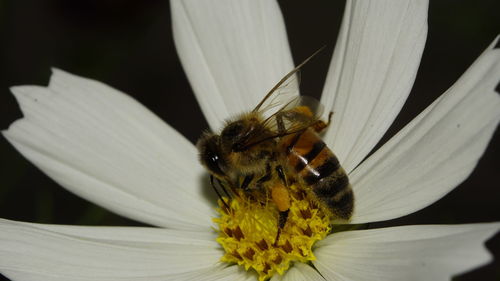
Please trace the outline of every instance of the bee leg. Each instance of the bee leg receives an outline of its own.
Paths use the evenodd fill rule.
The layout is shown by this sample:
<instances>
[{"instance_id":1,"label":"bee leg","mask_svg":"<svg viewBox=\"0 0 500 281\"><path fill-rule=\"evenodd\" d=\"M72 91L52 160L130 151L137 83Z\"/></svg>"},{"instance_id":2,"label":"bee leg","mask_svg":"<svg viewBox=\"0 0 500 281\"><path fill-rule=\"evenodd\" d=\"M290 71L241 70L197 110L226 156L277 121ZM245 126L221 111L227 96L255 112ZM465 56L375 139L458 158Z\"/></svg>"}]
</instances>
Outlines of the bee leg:
<instances>
[{"instance_id":1,"label":"bee leg","mask_svg":"<svg viewBox=\"0 0 500 281\"><path fill-rule=\"evenodd\" d=\"M271 167L268 163L266 166L266 171L265 175L257 180L257 184L260 185L261 185L266 182L270 180L271 180L272 176L271 171Z\"/></svg>"},{"instance_id":2,"label":"bee leg","mask_svg":"<svg viewBox=\"0 0 500 281\"><path fill-rule=\"evenodd\" d=\"M273 200L277 206L279 211L278 225L278 229L277 234L274 245L277 246L282 229L285 227L287 220L289 212L290 206L290 197L288 189L288 183L285 174L281 165L277 165L275 169L277 170L278 176L282 181L283 185L279 185L274 186L271 193Z\"/></svg>"},{"instance_id":3,"label":"bee leg","mask_svg":"<svg viewBox=\"0 0 500 281\"><path fill-rule=\"evenodd\" d=\"M214 179L213 175L210 175L210 182L212 187L218 196L220 200L221 200L227 209L227 210L231 210L230 209L227 203L223 198L218 190L215 186L214 182L213 178ZM221 182L218 179L219 183ZM226 190L223 187L224 191ZM226 193L227 195L227 192Z\"/></svg>"},{"instance_id":4,"label":"bee leg","mask_svg":"<svg viewBox=\"0 0 500 281\"><path fill-rule=\"evenodd\" d=\"M277 235L275 239L274 246L276 247L279 241L281 231L284 227L286 223L288 216L289 212L289 208L288 210L282 211L279 212L278 227Z\"/></svg>"},{"instance_id":5,"label":"bee leg","mask_svg":"<svg viewBox=\"0 0 500 281\"><path fill-rule=\"evenodd\" d=\"M329 126L331 122L331 117L332 119L333 112L330 112L328 116L328 120L325 124L325 122L321 120L319 120L312 125L313 129L318 133L319 133Z\"/></svg>"},{"instance_id":6,"label":"bee leg","mask_svg":"<svg viewBox=\"0 0 500 281\"><path fill-rule=\"evenodd\" d=\"M331 119L333 115L333 111L330 111L328 117L328 122L327 120L326 126L329 126L331 122Z\"/></svg>"},{"instance_id":7,"label":"bee leg","mask_svg":"<svg viewBox=\"0 0 500 281\"><path fill-rule=\"evenodd\" d=\"M285 174L283 170L283 167L281 165L277 165L279 166L275 166L277 167L275 168L278 174L278 175L282 182L285 187L289 187L288 186L287 180Z\"/></svg>"},{"instance_id":8,"label":"bee leg","mask_svg":"<svg viewBox=\"0 0 500 281\"><path fill-rule=\"evenodd\" d=\"M240 184L240 188L245 192L250 192L249 185L253 179L254 178L254 174L250 174L250 175L245 176L244 181L243 179L241 186Z\"/></svg>"}]
</instances>

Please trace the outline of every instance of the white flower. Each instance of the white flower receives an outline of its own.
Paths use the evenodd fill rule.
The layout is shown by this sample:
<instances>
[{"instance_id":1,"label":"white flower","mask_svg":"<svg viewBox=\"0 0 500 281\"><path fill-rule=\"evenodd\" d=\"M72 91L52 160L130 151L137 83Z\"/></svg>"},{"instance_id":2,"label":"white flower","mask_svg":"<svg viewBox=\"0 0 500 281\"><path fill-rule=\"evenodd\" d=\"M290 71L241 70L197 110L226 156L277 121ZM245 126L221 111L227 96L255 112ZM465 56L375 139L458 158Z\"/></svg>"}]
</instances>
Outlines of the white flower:
<instances>
[{"instance_id":1,"label":"white flower","mask_svg":"<svg viewBox=\"0 0 500 281\"><path fill-rule=\"evenodd\" d=\"M101 83L54 70L48 87L24 86L12 88L25 116L2 133L22 154L64 187L85 198L124 216L160 227L94 227L47 225L0 220L0 272L13 280L254 280L256 276L237 267L219 263L222 253L210 220L217 214L203 192L206 173L197 162L195 147L169 126L131 98ZM494 90L500 78L500 49L494 49L497 39L452 87L374 154L362 161L380 139L400 110L414 81L426 37L427 1L348 1L342 27L322 97L322 103L335 113L334 123L325 134L325 141L335 152L350 175L356 199L352 224L393 219L422 209L442 197L468 176L484 151L500 119L500 97ZM211 128L217 129L226 117L250 108L293 66L281 14L275 2L262 0L232 1L175 1L171 2L176 46L198 100ZM328 280L447 280L452 276L487 263L492 259L481 244L500 229L500 223L462 225L424 225L341 232L329 236L316 245L314 267L298 263L283 276L275 275L272 280L324 280L317 272Z\"/></svg>"}]
</instances>

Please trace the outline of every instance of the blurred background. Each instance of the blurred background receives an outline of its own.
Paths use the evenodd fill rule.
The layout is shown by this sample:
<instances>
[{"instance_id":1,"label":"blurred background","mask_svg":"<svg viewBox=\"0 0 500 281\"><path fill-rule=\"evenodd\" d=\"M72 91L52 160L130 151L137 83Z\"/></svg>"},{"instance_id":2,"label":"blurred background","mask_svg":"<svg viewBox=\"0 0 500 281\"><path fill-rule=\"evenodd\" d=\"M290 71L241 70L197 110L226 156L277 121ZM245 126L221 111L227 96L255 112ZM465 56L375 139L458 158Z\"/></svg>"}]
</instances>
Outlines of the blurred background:
<instances>
[{"instance_id":1,"label":"blurred background","mask_svg":"<svg viewBox=\"0 0 500 281\"><path fill-rule=\"evenodd\" d=\"M134 97L193 142L207 126L190 88L175 51L172 36L168 2L156 0L143 1L87 0L0 0L0 129L5 129L22 115L15 100L8 90L8 86L24 84L46 85L50 74L50 67L54 66L81 76L89 77L106 83ZM461 1L441 0L430 2L428 40L414 88L401 113L386 135L383 142L400 129L456 81L459 77L500 32L500 0ZM16 152L4 138L0 136L0 217L15 220L44 223L90 225L141 225L109 212L64 190ZM446 197L426 209L400 219L370 225L374 227L413 224L446 223L464 223L500 221L500 208L498 175L500 164L500 139L498 130L489 147L472 175ZM306 6L304 1L279 1L285 18L291 47L295 62L301 61L323 45L327 48L303 69L301 89L304 94L319 97L340 24L344 3L340 1L310 1ZM456 280L500 280L500 237L496 236L487 245L497 258L494 263L456 278Z\"/></svg>"}]
</instances>

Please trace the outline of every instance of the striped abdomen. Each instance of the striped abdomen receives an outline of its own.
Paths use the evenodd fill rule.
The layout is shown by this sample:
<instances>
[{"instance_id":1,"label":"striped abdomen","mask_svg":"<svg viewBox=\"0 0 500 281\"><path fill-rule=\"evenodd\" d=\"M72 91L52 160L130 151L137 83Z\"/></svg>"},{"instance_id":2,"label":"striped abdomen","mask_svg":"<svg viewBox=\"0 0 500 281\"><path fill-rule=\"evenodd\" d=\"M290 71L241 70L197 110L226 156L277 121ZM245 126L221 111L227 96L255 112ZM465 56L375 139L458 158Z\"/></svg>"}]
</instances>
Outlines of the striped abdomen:
<instances>
[{"instance_id":1,"label":"striped abdomen","mask_svg":"<svg viewBox=\"0 0 500 281\"><path fill-rule=\"evenodd\" d=\"M289 136L283 139L283 144L290 170L296 172L305 184L311 187L313 193L336 217L347 220L351 217L354 205L354 198L352 190L350 186L348 177L345 171L341 166L337 158L316 133L310 128L301 133Z\"/></svg>"}]
</instances>

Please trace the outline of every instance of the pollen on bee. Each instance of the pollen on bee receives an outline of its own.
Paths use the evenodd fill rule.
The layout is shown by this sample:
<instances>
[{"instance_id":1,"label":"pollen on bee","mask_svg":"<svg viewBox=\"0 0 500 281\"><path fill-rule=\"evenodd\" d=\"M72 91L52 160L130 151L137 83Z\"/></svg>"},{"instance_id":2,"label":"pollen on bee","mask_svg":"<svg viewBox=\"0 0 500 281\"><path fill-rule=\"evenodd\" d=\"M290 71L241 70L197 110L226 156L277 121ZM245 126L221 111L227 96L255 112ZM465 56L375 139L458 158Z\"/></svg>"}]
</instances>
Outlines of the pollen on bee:
<instances>
[{"instance_id":1,"label":"pollen on bee","mask_svg":"<svg viewBox=\"0 0 500 281\"><path fill-rule=\"evenodd\" d=\"M284 274L296 262L302 262L306 263L315 259L312 250L313 245L318 241L324 239L330 232L330 215L320 209L299 185L293 185L289 187L290 199L290 210L288 219L279 237L279 241L275 241L278 229L278 207L271 201L263 204L246 196L242 193L231 200L224 198L229 204L229 210L220 200L218 211L220 217L213 219L219 228L219 236L216 241L226 250L220 261L241 265L246 269L255 271L259 276L259 281L269 280L275 273Z\"/></svg>"}]
</instances>

